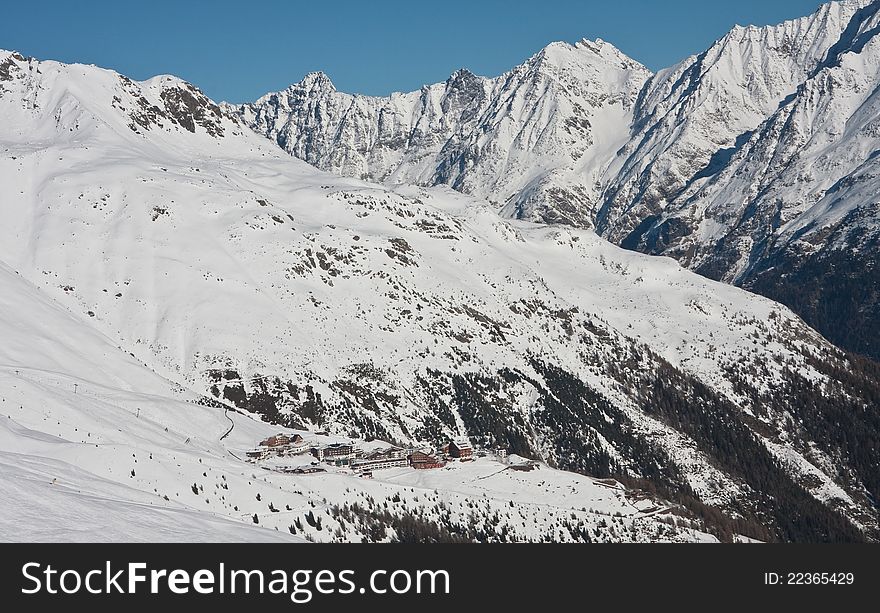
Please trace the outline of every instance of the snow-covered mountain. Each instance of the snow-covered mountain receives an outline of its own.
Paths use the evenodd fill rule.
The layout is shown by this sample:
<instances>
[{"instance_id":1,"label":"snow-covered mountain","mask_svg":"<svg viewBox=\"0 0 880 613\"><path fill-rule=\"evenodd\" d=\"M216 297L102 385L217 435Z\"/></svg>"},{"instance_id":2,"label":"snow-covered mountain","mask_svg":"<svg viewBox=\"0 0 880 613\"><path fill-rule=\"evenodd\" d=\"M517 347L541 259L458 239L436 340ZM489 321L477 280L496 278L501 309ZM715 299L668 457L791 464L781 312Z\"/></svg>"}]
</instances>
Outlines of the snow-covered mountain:
<instances>
[{"instance_id":1,"label":"snow-covered mountain","mask_svg":"<svg viewBox=\"0 0 880 613\"><path fill-rule=\"evenodd\" d=\"M846 0L825 4L810 16L767 27L736 27L706 51L653 75L606 42L555 43L506 75L488 80L461 71L445 83L384 99L338 94L325 76L312 76L283 92L266 96L255 103L226 109L297 157L337 174L371 178L391 184L444 185L492 201L505 217L591 228L618 245L654 254L669 255L704 275L749 288L786 303L841 347L880 358L880 307L875 190L871 189L878 117L873 101L877 80L878 2L870 0Z\"/></svg>"},{"instance_id":2,"label":"snow-covered mountain","mask_svg":"<svg viewBox=\"0 0 880 613\"><path fill-rule=\"evenodd\" d=\"M298 477L242 462L245 450L280 429L222 406L157 375L47 294L0 264L0 469L0 541L249 542L357 541L432 539L446 540L667 541L715 541L696 519L672 518L674 507L618 485L544 467L533 473L514 472L489 459L429 474L401 468L381 471L369 483L343 470ZM302 432L310 443L318 445L335 439Z\"/></svg>"},{"instance_id":3,"label":"snow-covered mountain","mask_svg":"<svg viewBox=\"0 0 880 613\"><path fill-rule=\"evenodd\" d=\"M255 103L225 107L258 132L271 138L292 155L336 174L380 181L390 184L445 185L493 202L510 217L588 227L599 195L602 172L618 148L625 144L636 98L650 72L607 42L583 40L576 44L553 43L507 74L490 80L462 70L454 74L444 83L423 87L420 91L380 98L339 93L325 74L313 74L282 92L268 94Z\"/></svg>"},{"instance_id":4,"label":"snow-covered mountain","mask_svg":"<svg viewBox=\"0 0 880 613\"><path fill-rule=\"evenodd\" d=\"M830 339L847 348L880 358L880 270L878 263L879 216L876 154L880 147L880 110L876 94L880 79L880 3L861 0L826 4L810 17L767 28L736 28L707 52L653 78L644 91L636 114L636 135L621 155L622 165L608 189L596 225L611 240L639 250L671 256L707 276L747 287L788 304Z\"/></svg>"},{"instance_id":5,"label":"snow-covered mountain","mask_svg":"<svg viewBox=\"0 0 880 613\"><path fill-rule=\"evenodd\" d=\"M735 150L817 69L832 47L836 45L861 5L869 3L863 0L858 2L835 2L824 5L814 15L769 27L736 27L709 49L653 76L642 91L634 116L631 139L616 160L601 210L596 212L599 230L612 241L621 242L650 216L660 214L688 187L708 177L732 156Z\"/></svg>"},{"instance_id":6,"label":"snow-covered mountain","mask_svg":"<svg viewBox=\"0 0 880 613\"><path fill-rule=\"evenodd\" d=\"M392 194L357 182L331 186L332 179L272 149L263 140L214 113L215 106L191 86L168 76L141 83L89 66L68 66L2 53L6 73L0 98L2 211L7 220L0 266L0 477L0 541L97 541L428 540L713 541L698 516L682 517L680 506L612 482L543 467L534 473L514 472L488 458L423 473L405 468L380 471L368 482L344 470L299 477L250 465L241 459L257 442L284 428L207 396L217 369L223 369L223 397L232 398L242 382L228 379L230 364L246 375L247 405L281 421L304 420L287 398L263 400L252 391L265 379L249 377L262 363L306 382L315 380L305 361L317 360L327 378L371 372L356 360L358 339L344 331L359 324L343 287L335 322L327 322L316 296L330 299L336 270L326 266L328 250L310 250L316 229L334 233L333 216L346 220L345 192L386 205ZM363 221L363 237L340 229L338 236L405 270L415 265L394 234L404 232L391 222L410 218L409 210L377 208L374 217ZM467 237L447 236L439 210L417 222L426 240L452 246ZM381 265L360 280L365 299L382 303L385 271ZM386 370L399 342L384 349L377 329L365 346ZM313 418L337 431L357 430L357 414ZM286 199L286 212L251 189L264 182L271 198ZM308 261L318 261L311 282L294 271ZM359 202L348 216L367 219L370 202ZM301 431L311 445L340 439ZM388 429L396 428L402 417L391 416ZM273 288L273 277L288 279Z\"/></svg>"},{"instance_id":7,"label":"snow-covered mountain","mask_svg":"<svg viewBox=\"0 0 880 613\"><path fill-rule=\"evenodd\" d=\"M213 486L176 462L186 450L188 466L210 465L253 486L252 468L235 458L272 428L247 419L247 411L287 428L405 444L437 444L465 433L480 447L501 446L559 469L622 481L651 494L658 508L671 504L716 534L792 540L852 540L877 537L877 399L880 377L871 365L841 353L779 304L689 272L672 261L621 250L587 230L505 220L495 205L445 188L385 187L318 171L245 128L191 85L169 76L140 83L96 67L43 62L4 52L0 99L0 248L9 327L3 353L9 465L65 451L69 479L101 477L87 492L119 496L119 480L159 505ZM291 509L324 498L331 518L371 487L388 495L417 476L403 468L368 486L345 474L311 481L285 474ZM551 494L535 480L519 481L505 474L486 482L486 522L513 499L532 505ZM577 496L559 498L560 508L589 509L588 499L602 500L603 513L629 503L621 489L601 498L601 484L554 471L553 483L568 483ZM458 504L476 491L470 484L499 470L478 461L476 474L463 467L417 479L430 491L439 486ZM215 496L188 500L186 507L247 521L266 509L241 493L233 499L217 481ZM157 425L133 452L139 464L119 475L122 453L148 405ZM614 539L702 538L688 527L667 532L663 517ZM99 419L114 444L94 452L81 424ZM139 478L144 452L172 459L161 477ZM12 313L35 313L34 296L65 317L20 323ZM4 472L5 487L20 497L29 474ZM506 533L513 538L541 538L549 532L523 531L514 515ZM595 540L600 516L583 510L577 518ZM498 534L499 526L473 531L444 515L456 534ZM222 440L225 409L236 426L233 439ZM65 441L60 448L27 442L54 436ZM100 349L77 339L87 333L105 340ZM337 537L359 539L365 534L354 529ZM286 518L269 512L273 528Z\"/></svg>"}]
</instances>

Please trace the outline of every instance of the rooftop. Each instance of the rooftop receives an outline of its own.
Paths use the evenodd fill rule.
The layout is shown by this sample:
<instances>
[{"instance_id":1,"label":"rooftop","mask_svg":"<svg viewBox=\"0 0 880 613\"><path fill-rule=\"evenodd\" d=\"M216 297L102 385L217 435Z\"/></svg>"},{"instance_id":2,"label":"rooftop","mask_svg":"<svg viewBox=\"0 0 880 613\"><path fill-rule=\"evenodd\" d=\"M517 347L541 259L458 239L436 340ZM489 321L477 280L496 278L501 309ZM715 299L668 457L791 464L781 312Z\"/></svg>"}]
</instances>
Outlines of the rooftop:
<instances>
[{"instance_id":1,"label":"rooftop","mask_svg":"<svg viewBox=\"0 0 880 613\"><path fill-rule=\"evenodd\" d=\"M472 448L471 442L469 440L466 436L460 436L458 437L454 437L451 442L458 448L461 449Z\"/></svg>"}]
</instances>

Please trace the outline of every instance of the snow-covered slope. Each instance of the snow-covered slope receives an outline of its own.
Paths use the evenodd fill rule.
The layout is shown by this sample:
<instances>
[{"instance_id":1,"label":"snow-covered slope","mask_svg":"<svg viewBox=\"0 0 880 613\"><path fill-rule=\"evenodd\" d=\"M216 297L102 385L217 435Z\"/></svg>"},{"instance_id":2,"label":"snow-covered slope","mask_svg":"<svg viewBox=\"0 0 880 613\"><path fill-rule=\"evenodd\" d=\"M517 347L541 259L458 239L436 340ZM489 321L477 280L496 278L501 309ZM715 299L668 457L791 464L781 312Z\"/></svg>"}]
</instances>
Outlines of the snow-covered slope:
<instances>
[{"instance_id":1,"label":"snow-covered slope","mask_svg":"<svg viewBox=\"0 0 880 613\"><path fill-rule=\"evenodd\" d=\"M444 188L383 187L319 172L227 117L195 88L169 76L138 83L96 67L42 62L6 54L0 100L0 260L93 333L102 335L155 374L122 373L126 360L109 369L90 349L80 365L53 368L52 356L87 350L70 331L70 342L31 358L27 339L47 334L29 323L8 362L21 372L2 389L14 389L33 367L39 371L26 385L54 385L41 379L48 370L101 385L92 395L108 423L121 408L129 425L140 401L124 394L158 394L156 422L176 432L173 443L154 427L123 482L152 444L175 459L181 437L213 457L245 481L248 473L227 453L253 445L267 429L238 415L233 439L221 444L223 410L169 403L159 389L167 379L189 404L203 392L288 427L411 444L439 444L453 434L467 434L480 446L500 445L560 468L600 477L618 476L709 519L713 531L792 540L851 540L876 531L877 457L868 451L877 439L876 412L866 409L880 378L836 350L782 306L728 286L706 280L669 261L623 251L585 230L506 221L495 206ZM27 438L27 429L50 433L53 418L67 440L93 417L53 413L40 425L43 391L3 395L20 411L8 414L12 439ZM217 492L204 508L245 519L264 508ZM119 472L120 447L111 447L96 465ZM193 476L182 467L162 489L188 484ZM354 490L350 476L326 476ZM528 500L536 484L526 483L520 497ZM512 486L504 475L494 496ZM450 482L448 491L468 493Z\"/></svg>"},{"instance_id":2,"label":"snow-covered slope","mask_svg":"<svg viewBox=\"0 0 880 613\"><path fill-rule=\"evenodd\" d=\"M251 104L225 108L302 160L339 174L423 185L445 184L492 201L506 217L597 228L600 235L627 248L670 256L706 276L743 286L787 304L838 346L880 358L880 274L876 190L872 188L877 147L876 125L878 1L846 0L826 3L811 15L768 27L736 27L705 51L653 76L607 43L553 44L520 67L493 80L461 72L444 84L383 100L336 93L325 77L310 76L302 83Z\"/></svg>"},{"instance_id":3,"label":"snow-covered slope","mask_svg":"<svg viewBox=\"0 0 880 613\"><path fill-rule=\"evenodd\" d=\"M481 531L483 539L607 541L686 541L715 540L697 530L698 522L671 519L669 506L619 486L544 467L536 473L505 472L505 466L486 459L423 476L410 469L379 471L370 483L342 471L302 477L268 471L242 461L242 451L279 429L205 400L152 372L40 290L0 264L0 452L0 541L96 542L101 541L190 541L232 542L387 539L406 538L395 522L416 513L459 538L479 537L467 530ZM327 438L305 434L316 444Z\"/></svg>"},{"instance_id":4,"label":"snow-covered slope","mask_svg":"<svg viewBox=\"0 0 880 613\"><path fill-rule=\"evenodd\" d=\"M555 42L510 72L491 80L462 69L444 83L424 87L419 91L380 99L337 92L325 74L313 74L282 92L269 94L252 104L228 108L253 129L277 142L287 152L320 168L344 175L372 179L392 184L443 185L492 201L510 217L589 227L602 173L615 151L625 143L636 97L650 72L606 42L584 40L574 45Z\"/></svg>"},{"instance_id":5,"label":"snow-covered slope","mask_svg":"<svg viewBox=\"0 0 880 613\"><path fill-rule=\"evenodd\" d=\"M825 4L811 16L768 27L736 27L707 50L653 76L642 91L634 114L633 135L612 166L602 209L597 212L597 222L602 233L615 242L621 242L647 218L662 212L685 188L717 171L752 134L755 129L816 70L847 30L851 21L868 0L846 1Z\"/></svg>"},{"instance_id":6,"label":"snow-covered slope","mask_svg":"<svg viewBox=\"0 0 880 613\"><path fill-rule=\"evenodd\" d=\"M205 470L204 462L222 462L225 456L216 441L230 426L223 410L194 404L199 397L160 377L4 265L0 264L0 407L0 494L4 500L0 514L0 540L55 541L235 541L282 540L284 536L259 530L226 516L209 503L210 513L178 495L190 480ZM229 417L253 429L270 430L232 412Z\"/></svg>"},{"instance_id":7,"label":"snow-covered slope","mask_svg":"<svg viewBox=\"0 0 880 613\"><path fill-rule=\"evenodd\" d=\"M788 303L834 342L874 357L879 357L880 306L878 256L877 152L880 148L880 108L877 95L880 78L880 3L861 0L826 4L815 15L773 28L736 29L707 54L656 78L645 92L638 122L645 135L632 141L624 168L608 192L598 227L611 239L641 250L670 255L707 276L739 284Z\"/></svg>"}]
</instances>

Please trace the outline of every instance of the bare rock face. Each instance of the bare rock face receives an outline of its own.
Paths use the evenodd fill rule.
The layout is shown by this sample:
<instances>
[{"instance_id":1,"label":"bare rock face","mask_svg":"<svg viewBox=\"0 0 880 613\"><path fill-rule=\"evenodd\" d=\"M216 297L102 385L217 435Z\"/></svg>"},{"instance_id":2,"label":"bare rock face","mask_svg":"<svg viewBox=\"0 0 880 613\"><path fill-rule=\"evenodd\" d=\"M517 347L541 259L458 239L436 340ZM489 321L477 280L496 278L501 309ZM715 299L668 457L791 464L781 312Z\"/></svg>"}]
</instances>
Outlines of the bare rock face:
<instances>
[{"instance_id":1,"label":"bare rock face","mask_svg":"<svg viewBox=\"0 0 880 613\"><path fill-rule=\"evenodd\" d=\"M160 95L164 103L166 113L170 119L190 132L195 133L197 125L201 126L209 135L223 137L224 131L221 120L222 115L221 109L191 84L183 84L179 86L164 89Z\"/></svg>"}]
</instances>

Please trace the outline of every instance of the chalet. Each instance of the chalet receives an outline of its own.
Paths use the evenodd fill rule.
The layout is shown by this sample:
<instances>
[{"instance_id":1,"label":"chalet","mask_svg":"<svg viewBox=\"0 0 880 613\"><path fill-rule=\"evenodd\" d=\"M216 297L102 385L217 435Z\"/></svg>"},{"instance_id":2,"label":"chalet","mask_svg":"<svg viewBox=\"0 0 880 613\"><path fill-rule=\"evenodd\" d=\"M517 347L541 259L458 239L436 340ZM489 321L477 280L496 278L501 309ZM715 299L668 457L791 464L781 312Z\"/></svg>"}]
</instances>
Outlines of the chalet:
<instances>
[{"instance_id":1,"label":"chalet","mask_svg":"<svg viewBox=\"0 0 880 613\"><path fill-rule=\"evenodd\" d=\"M468 459L472 457L474 452L473 448L467 437L455 437L449 444L449 456L455 458L464 459Z\"/></svg>"},{"instance_id":2,"label":"chalet","mask_svg":"<svg viewBox=\"0 0 880 613\"><path fill-rule=\"evenodd\" d=\"M446 464L437 458L421 451L416 451L411 454L407 458L410 466L414 469L419 470L443 468Z\"/></svg>"}]
</instances>

